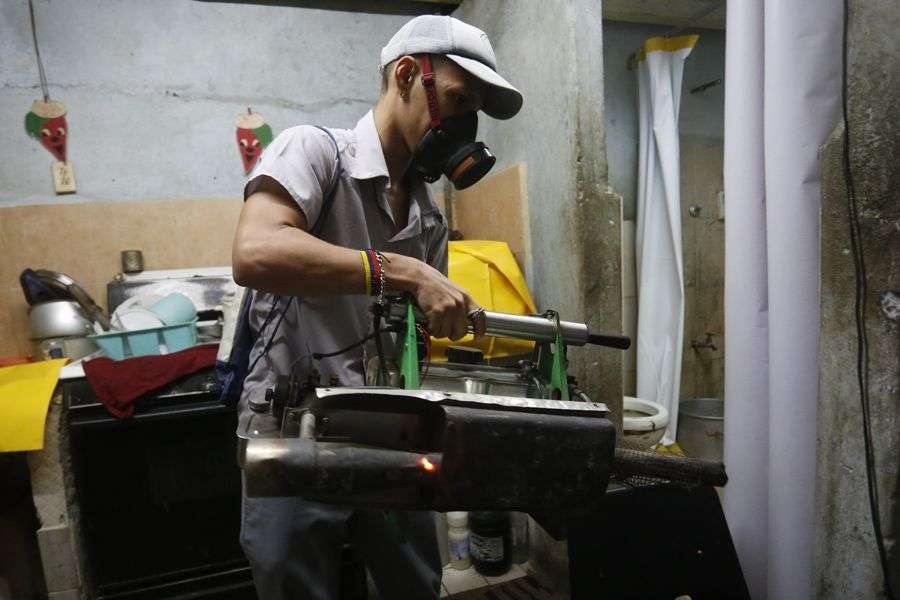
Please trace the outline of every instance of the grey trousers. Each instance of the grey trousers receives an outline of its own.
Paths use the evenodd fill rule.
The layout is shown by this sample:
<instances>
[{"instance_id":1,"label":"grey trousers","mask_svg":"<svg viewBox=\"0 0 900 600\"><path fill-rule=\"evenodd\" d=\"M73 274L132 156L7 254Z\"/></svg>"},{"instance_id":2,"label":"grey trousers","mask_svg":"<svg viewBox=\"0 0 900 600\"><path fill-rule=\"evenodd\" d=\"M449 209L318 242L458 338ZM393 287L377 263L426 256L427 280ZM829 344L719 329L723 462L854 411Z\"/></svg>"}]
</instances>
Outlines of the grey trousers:
<instances>
[{"instance_id":1,"label":"grey trousers","mask_svg":"<svg viewBox=\"0 0 900 600\"><path fill-rule=\"evenodd\" d=\"M382 600L431 600L439 597L442 568L437 544L434 520L429 512L400 512L395 524L388 523L382 511L345 509L297 498L248 498L244 492L243 497L240 542L252 568L255 586L260 600L338 600L342 546L349 540L363 557L379 590Z\"/></svg>"}]
</instances>

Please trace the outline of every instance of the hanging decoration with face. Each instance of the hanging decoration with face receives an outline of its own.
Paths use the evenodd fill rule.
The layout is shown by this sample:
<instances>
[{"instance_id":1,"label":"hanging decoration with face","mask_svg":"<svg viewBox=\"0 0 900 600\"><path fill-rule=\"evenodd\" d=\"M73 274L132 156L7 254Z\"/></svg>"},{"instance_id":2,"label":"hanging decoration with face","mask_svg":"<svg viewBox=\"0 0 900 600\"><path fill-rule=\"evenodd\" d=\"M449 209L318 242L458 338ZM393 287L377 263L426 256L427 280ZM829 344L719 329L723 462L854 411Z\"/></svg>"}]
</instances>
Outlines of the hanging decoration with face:
<instances>
[{"instance_id":1,"label":"hanging decoration with face","mask_svg":"<svg viewBox=\"0 0 900 600\"><path fill-rule=\"evenodd\" d=\"M253 113L248 106L247 113L238 115L235 123L237 128L236 136L239 150L243 164L245 174L249 174L257 163L263 150L273 140L273 132L260 113Z\"/></svg>"},{"instance_id":2,"label":"hanging decoration with face","mask_svg":"<svg viewBox=\"0 0 900 600\"><path fill-rule=\"evenodd\" d=\"M39 48L33 0L28 0L29 20L39 79L42 96L42 100L35 100L25 118L25 128L28 135L39 140L42 145L57 159L51 166L55 192L59 194L75 193L76 189L73 169L67 158L68 127L65 116L66 108L62 102L50 100L48 83Z\"/></svg>"},{"instance_id":3,"label":"hanging decoration with face","mask_svg":"<svg viewBox=\"0 0 900 600\"><path fill-rule=\"evenodd\" d=\"M65 104L58 101L51 101L35 100L25 118L25 129L30 136L39 140L42 145L59 161L66 162L66 155L68 131L68 127L65 116L66 112Z\"/></svg>"},{"instance_id":4,"label":"hanging decoration with face","mask_svg":"<svg viewBox=\"0 0 900 600\"><path fill-rule=\"evenodd\" d=\"M73 169L67 158L67 143L69 130L66 118L66 109L63 102L48 100L35 100L25 118L25 128L28 135L37 139L57 160L52 163L52 173L54 184L54 189L57 194L75 193L76 189Z\"/></svg>"}]
</instances>

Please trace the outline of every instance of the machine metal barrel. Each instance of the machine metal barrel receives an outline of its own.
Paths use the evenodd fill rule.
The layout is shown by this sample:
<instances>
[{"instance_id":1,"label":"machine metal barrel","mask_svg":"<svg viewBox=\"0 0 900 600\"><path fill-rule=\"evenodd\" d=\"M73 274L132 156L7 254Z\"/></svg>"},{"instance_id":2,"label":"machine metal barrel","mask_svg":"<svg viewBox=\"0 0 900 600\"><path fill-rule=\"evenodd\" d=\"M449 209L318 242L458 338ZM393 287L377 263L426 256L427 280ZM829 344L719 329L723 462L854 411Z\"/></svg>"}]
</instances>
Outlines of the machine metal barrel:
<instances>
[{"instance_id":1,"label":"machine metal barrel","mask_svg":"<svg viewBox=\"0 0 900 600\"><path fill-rule=\"evenodd\" d=\"M557 326L556 321L540 316L527 316L485 311L485 335L501 337L524 339L543 342L552 342L556 340ZM566 321L560 321L559 324L563 341L568 345L583 346L588 342L589 332L586 324ZM473 332L471 324L468 331Z\"/></svg>"},{"instance_id":2,"label":"machine metal barrel","mask_svg":"<svg viewBox=\"0 0 900 600\"><path fill-rule=\"evenodd\" d=\"M596 345L625 350L630 347L631 341L629 337L613 334L604 334L590 331L585 323L566 321L560 321L541 315L518 315L477 309L470 313L467 328L469 334L479 332L487 336L512 338L551 343L556 341L557 327L559 327L563 343L570 346ZM398 323L406 319L405 303L395 301L388 307L388 315ZM417 321L427 322L426 318L419 308L415 307Z\"/></svg>"},{"instance_id":3,"label":"machine metal barrel","mask_svg":"<svg viewBox=\"0 0 900 600\"><path fill-rule=\"evenodd\" d=\"M541 342L555 342L557 329L557 321L543 316L533 316L517 315L488 311L484 311L485 335L523 339ZM624 350L630 347L630 339L624 336L599 334L589 331L587 324L567 321L559 321L559 327L563 342L568 345L577 346L592 344L610 347ZM476 330L474 324L470 323L468 329L471 334Z\"/></svg>"}]
</instances>

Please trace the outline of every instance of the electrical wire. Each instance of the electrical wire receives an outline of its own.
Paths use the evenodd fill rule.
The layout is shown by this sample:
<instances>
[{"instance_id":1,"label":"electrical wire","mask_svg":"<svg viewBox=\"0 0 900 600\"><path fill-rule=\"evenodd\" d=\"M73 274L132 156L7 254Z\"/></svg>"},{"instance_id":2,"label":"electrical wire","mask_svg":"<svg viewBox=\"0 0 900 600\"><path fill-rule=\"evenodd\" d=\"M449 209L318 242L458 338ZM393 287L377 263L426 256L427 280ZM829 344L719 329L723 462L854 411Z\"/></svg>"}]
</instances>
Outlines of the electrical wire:
<instances>
[{"instance_id":1,"label":"electrical wire","mask_svg":"<svg viewBox=\"0 0 900 600\"><path fill-rule=\"evenodd\" d=\"M375 332L374 332L345 347L338 350L326 353L312 353L312 357L316 360L337 356L343 354L360 346L371 339L377 337Z\"/></svg>"},{"instance_id":2,"label":"electrical wire","mask_svg":"<svg viewBox=\"0 0 900 600\"><path fill-rule=\"evenodd\" d=\"M841 96L844 127L842 163L846 194L855 277L855 322L857 333L857 376L862 416L869 506L884 582L884 593L889 600L894 599L890 578L890 570L881 527L876 471L872 435L869 390L869 357L866 320L867 297L868 293L864 251L850 154L851 140L849 113L848 65L850 0L843 1L842 58L842 81Z\"/></svg>"},{"instance_id":3,"label":"electrical wire","mask_svg":"<svg viewBox=\"0 0 900 600\"><path fill-rule=\"evenodd\" d=\"M263 356L267 355L273 343L277 333L289 307L293 303L294 297L290 297L281 312L269 338L263 349L249 366L246 372L248 374L252 372L256 365ZM260 337L266 326L271 322L272 318L276 311L277 304L280 298L276 296L269 314L259 330Z\"/></svg>"},{"instance_id":4,"label":"electrical wire","mask_svg":"<svg viewBox=\"0 0 900 600\"><path fill-rule=\"evenodd\" d=\"M343 348L330 352L325 353L319 352L308 352L295 359L289 366L289 372L293 372L294 369L299 362L304 359L310 357L314 360L319 360L323 358L329 358L343 354L360 346L370 340L375 339L377 346L381 347L380 335L381 331L379 327L378 330L372 332L362 338ZM431 344L430 335L427 329L422 326L417 324L416 326L420 334L424 336L426 348L425 367L422 375L423 379L427 374L431 359ZM378 350L380 364L383 364L384 360L382 350ZM387 384L379 382L379 386Z\"/></svg>"},{"instance_id":5,"label":"electrical wire","mask_svg":"<svg viewBox=\"0 0 900 600\"><path fill-rule=\"evenodd\" d=\"M424 325L417 323L416 326L417 331L423 338L425 350L424 370L421 375L421 379L424 379L428 373L430 365L432 353L432 344L430 331Z\"/></svg>"},{"instance_id":6,"label":"electrical wire","mask_svg":"<svg viewBox=\"0 0 900 600\"><path fill-rule=\"evenodd\" d=\"M323 358L329 358L343 354L360 346L370 340L377 337L375 331L345 347L334 351L324 353L320 352L307 352L296 359L289 365L289 372L293 372L293 370L300 361L310 356L314 360L319 360Z\"/></svg>"},{"instance_id":7,"label":"electrical wire","mask_svg":"<svg viewBox=\"0 0 900 600\"><path fill-rule=\"evenodd\" d=\"M36 31L36 24L34 11L33 0L28 0L31 32L38 70L43 99L45 102L49 100L49 96L48 85L46 76L39 49Z\"/></svg>"},{"instance_id":8,"label":"electrical wire","mask_svg":"<svg viewBox=\"0 0 900 600\"><path fill-rule=\"evenodd\" d=\"M375 338L376 351L378 363L376 377L376 383L380 386L386 386L385 361L383 347L383 342L381 338L381 318L384 307L382 303L375 303L373 313L373 335Z\"/></svg>"},{"instance_id":9,"label":"electrical wire","mask_svg":"<svg viewBox=\"0 0 900 600\"><path fill-rule=\"evenodd\" d=\"M374 331L362 338L343 348L330 352L325 353L319 352L308 352L295 359L289 366L289 372L293 372L294 369L299 362L304 359L310 357L314 360L319 360L323 358L329 358L343 354L360 346L370 340L374 338L378 347L379 363L381 366L384 362L380 339L381 327L376 327ZM431 339L430 334L426 327L416 323L417 331L424 337L426 350L424 370L422 374L422 379L427 375L431 360ZM381 382L384 378L379 372L379 378L378 385L386 385L386 382Z\"/></svg>"}]
</instances>

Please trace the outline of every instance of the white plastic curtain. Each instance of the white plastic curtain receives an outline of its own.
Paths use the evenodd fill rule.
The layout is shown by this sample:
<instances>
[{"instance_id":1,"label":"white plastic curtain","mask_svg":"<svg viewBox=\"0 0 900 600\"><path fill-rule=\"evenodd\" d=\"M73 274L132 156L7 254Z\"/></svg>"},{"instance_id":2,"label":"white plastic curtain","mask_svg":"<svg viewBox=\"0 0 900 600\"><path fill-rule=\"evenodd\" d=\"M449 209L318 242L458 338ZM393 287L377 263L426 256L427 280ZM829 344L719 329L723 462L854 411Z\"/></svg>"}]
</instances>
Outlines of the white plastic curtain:
<instances>
[{"instance_id":1,"label":"white plastic curtain","mask_svg":"<svg viewBox=\"0 0 900 600\"><path fill-rule=\"evenodd\" d=\"M681 373L684 318L684 293L680 201L680 166L678 121L684 61L697 41L698 35L668 38L650 38L637 53L639 136L638 188L635 243L638 293L637 354L637 397L662 404L669 410L670 419L662 444L675 442Z\"/></svg>"},{"instance_id":2,"label":"white plastic curtain","mask_svg":"<svg viewBox=\"0 0 900 600\"><path fill-rule=\"evenodd\" d=\"M725 488L725 513L753 599L790 600L813 598L814 489L818 372L820 187L816 153L839 119L841 47L841 6L839 0L729 0L727 7L724 180L726 205L725 334L725 462L730 481Z\"/></svg>"}]
</instances>

